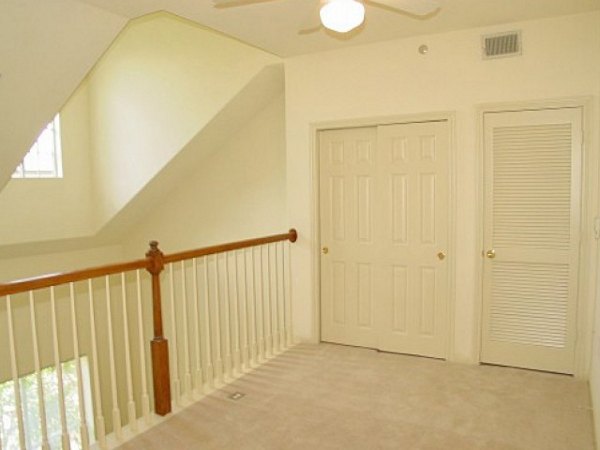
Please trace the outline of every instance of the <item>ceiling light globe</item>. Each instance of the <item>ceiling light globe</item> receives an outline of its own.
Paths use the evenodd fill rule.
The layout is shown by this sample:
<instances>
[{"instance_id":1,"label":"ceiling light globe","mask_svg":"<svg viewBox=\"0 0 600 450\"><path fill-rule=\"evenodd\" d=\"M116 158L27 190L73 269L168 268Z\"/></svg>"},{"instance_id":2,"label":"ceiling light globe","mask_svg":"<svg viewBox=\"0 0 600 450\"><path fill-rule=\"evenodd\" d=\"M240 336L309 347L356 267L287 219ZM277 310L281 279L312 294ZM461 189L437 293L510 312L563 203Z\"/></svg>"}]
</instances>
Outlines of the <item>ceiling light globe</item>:
<instances>
[{"instance_id":1,"label":"ceiling light globe","mask_svg":"<svg viewBox=\"0 0 600 450\"><path fill-rule=\"evenodd\" d=\"M331 0L320 8L320 17L323 25L329 29L341 33L348 32L362 24L364 20L365 12L364 6L361 2L354 0Z\"/></svg>"}]
</instances>

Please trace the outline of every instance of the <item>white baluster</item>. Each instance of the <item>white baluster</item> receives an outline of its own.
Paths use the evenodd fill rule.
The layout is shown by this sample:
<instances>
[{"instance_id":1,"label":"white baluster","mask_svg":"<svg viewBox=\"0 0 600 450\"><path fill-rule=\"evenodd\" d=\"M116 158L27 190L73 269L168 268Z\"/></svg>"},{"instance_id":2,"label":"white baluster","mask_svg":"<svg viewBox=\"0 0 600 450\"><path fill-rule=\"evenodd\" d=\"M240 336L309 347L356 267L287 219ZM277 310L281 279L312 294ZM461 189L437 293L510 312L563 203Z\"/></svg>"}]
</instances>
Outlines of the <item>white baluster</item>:
<instances>
[{"instance_id":1,"label":"white baluster","mask_svg":"<svg viewBox=\"0 0 600 450\"><path fill-rule=\"evenodd\" d=\"M284 291L285 288L284 283L283 261L284 243L280 242L275 245L275 265L277 273L276 277L277 291L277 296L279 316L278 320L279 324L279 341L282 350L287 348L286 336L285 309L284 296L285 298Z\"/></svg>"},{"instance_id":2,"label":"white baluster","mask_svg":"<svg viewBox=\"0 0 600 450\"><path fill-rule=\"evenodd\" d=\"M207 384L206 388L209 390L214 387L214 375L212 359L211 338L211 320L210 307L209 284L209 264L208 255L203 258L204 266L204 293L205 303L204 307L205 319L205 330L206 362L206 380Z\"/></svg>"},{"instance_id":3,"label":"white baluster","mask_svg":"<svg viewBox=\"0 0 600 450\"><path fill-rule=\"evenodd\" d=\"M179 375L178 358L177 333L176 312L174 282L173 264L169 264L170 294L171 318L171 325L172 335L169 337L172 344L172 351L168 352L172 355L173 362L171 371L173 376L173 391L175 404L180 405L181 403L181 395Z\"/></svg>"},{"instance_id":4,"label":"white baluster","mask_svg":"<svg viewBox=\"0 0 600 450\"><path fill-rule=\"evenodd\" d=\"M138 429L136 417L136 406L133 397L133 383L131 367L129 324L127 306L126 278L125 273L121 273L121 297L123 321L125 360L127 392L128 403L127 401L128 423L131 431L136 432Z\"/></svg>"},{"instance_id":5,"label":"white baluster","mask_svg":"<svg viewBox=\"0 0 600 450\"><path fill-rule=\"evenodd\" d=\"M112 321L111 304L110 281L109 276L105 276L105 292L107 312L108 339L109 341L109 359L111 384L112 406L113 432L118 440L122 440L123 436L122 431L121 415L118 403L117 388L114 350L114 343Z\"/></svg>"},{"instance_id":6,"label":"white baluster","mask_svg":"<svg viewBox=\"0 0 600 450\"><path fill-rule=\"evenodd\" d=\"M41 372L38 340L37 331L34 294L32 290L29 293L29 300L30 320L32 336L34 368L36 376L38 397L38 411L40 416L41 430L41 450L50 450L48 439L47 424L44 393ZM1 447L1 438L0 440L0 449Z\"/></svg>"},{"instance_id":7,"label":"white baluster","mask_svg":"<svg viewBox=\"0 0 600 450\"><path fill-rule=\"evenodd\" d=\"M261 285L261 298L263 306L264 318L264 329L265 343L266 347L265 352L267 358L271 358L273 355L273 351L272 320L270 304L270 284L268 268L268 245L266 251L263 245L260 249ZM264 257L264 253L267 253L267 266L265 269Z\"/></svg>"},{"instance_id":8,"label":"white baluster","mask_svg":"<svg viewBox=\"0 0 600 450\"><path fill-rule=\"evenodd\" d=\"M214 331L213 335L215 339L215 369L216 383L219 387L222 385L224 380L223 371L223 364L221 352L221 336L220 301L219 272L218 255L215 255L215 312Z\"/></svg>"},{"instance_id":9,"label":"white baluster","mask_svg":"<svg viewBox=\"0 0 600 450\"><path fill-rule=\"evenodd\" d=\"M254 262L252 254L253 250L251 247L250 252L250 264L246 263L248 252L244 249L244 283L246 295L247 307L247 318L248 322L247 324L249 344L249 359L250 367L255 367L257 362L257 348L256 325L256 315L254 297L253 299L254 285L253 277L254 271L253 266ZM249 283L248 270L248 265L250 268L252 284Z\"/></svg>"},{"instance_id":10,"label":"white baluster","mask_svg":"<svg viewBox=\"0 0 600 450\"><path fill-rule=\"evenodd\" d=\"M79 408L80 430L80 435L82 448L85 450L89 449L89 435L87 425L87 421L84 401L83 388L83 374L81 368L81 364L79 352L79 344L77 320L75 305L75 300L74 283L69 283L70 297L70 307L72 327L73 350L75 359L75 364L77 379L77 388Z\"/></svg>"},{"instance_id":11,"label":"white baluster","mask_svg":"<svg viewBox=\"0 0 600 450\"><path fill-rule=\"evenodd\" d=\"M180 265L181 273L182 297L182 323L183 341L184 363L184 392L187 400L191 400L192 392L191 366L190 362L189 343L188 316L187 293L186 270L185 265L185 261L181 261Z\"/></svg>"},{"instance_id":12,"label":"white baluster","mask_svg":"<svg viewBox=\"0 0 600 450\"><path fill-rule=\"evenodd\" d=\"M247 318L247 295L245 281L245 255L243 251L239 252L235 252L236 271L235 272L235 281L236 289L239 289L239 272L238 268L239 260L239 256L240 252L243 258L242 259L243 288L241 290L242 295L239 296L238 301L238 305L239 317L238 321L240 326L242 366L242 370L245 371L249 368L248 325Z\"/></svg>"},{"instance_id":13,"label":"white baluster","mask_svg":"<svg viewBox=\"0 0 600 450\"><path fill-rule=\"evenodd\" d=\"M93 371L92 370L94 388L95 410L96 415L95 420L95 431L99 446L102 450L106 448L106 443L105 424L102 409L99 371L98 362L96 332L96 325L94 307L92 280L88 279L88 293L90 320L91 338L92 351Z\"/></svg>"},{"instance_id":14,"label":"white baluster","mask_svg":"<svg viewBox=\"0 0 600 450\"><path fill-rule=\"evenodd\" d=\"M262 281L262 265L259 266L260 270L256 270L256 264L262 262L262 255L256 262L254 256L254 249L252 249L252 264L253 272L254 294L254 300L256 311L256 322L255 324L257 332L257 342L259 363L265 361L265 344L266 344L263 324L264 320L263 308ZM261 248L259 246L257 251L262 252Z\"/></svg>"},{"instance_id":15,"label":"white baluster","mask_svg":"<svg viewBox=\"0 0 600 450\"><path fill-rule=\"evenodd\" d=\"M287 318L287 326L286 328L287 334L286 338L288 347L293 345L293 328L292 305L292 290L291 285L292 281L291 262L291 242L286 241L287 257L284 257L284 263L285 267L284 272L284 277L288 280L284 280L285 290L285 296L284 303L286 304Z\"/></svg>"},{"instance_id":16,"label":"white baluster","mask_svg":"<svg viewBox=\"0 0 600 450\"><path fill-rule=\"evenodd\" d=\"M275 277L273 274L272 259L271 244L267 244L267 277L269 289L269 302L271 314L271 324L273 347L273 353L276 354L281 352L281 348L279 338L279 325L278 321L279 311L277 297L276 278L277 274L275 265Z\"/></svg>"},{"instance_id":17,"label":"white baluster","mask_svg":"<svg viewBox=\"0 0 600 450\"><path fill-rule=\"evenodd\" d=\"M141 390L141 397L142 415L147 425L150 423L150 407L149 396L147 386L146 358L144 334L143 312L142 307L141 279L140 270L136 270L137 312L139 349L140 353Z\"/></svg>"},{"instance_id":18,"label":"white baluster","mask_svg":"<svg viewBox=\"0 0 600 450\"><path fill-rule=\"evenodd\" d=\"M61 438L63 450L70 450L70 439L67 426L65 404L63 380L58 338L58 330L56 312L55 292L54 287L50 287L51 301L51 315L53 335L53 345L54 361L56 372L58 394L59 410L61 425Z\"/></svg>"},{"instance_id":19,"label":"white baluster","mask_svg":"<svg viewBox=\"0 0 600 450\"><path fill-rule=\"evenodd\" d=\"M230 289L229 282L230 280L228 256L226 252L224 255L225 264L224 303L223 308L224 314L224 318L225 356L224 360L225 370L225 378L230 380L232 376L233 361L232 360L232 330L230 316L231 318L231 308Z\"/></svg>"},{"instance_id":20,"label":"white baluster","mask_svg":"<svg viewBox=\"0 0 600 450\"><path fill-rule=\"evenodd\" d=\"M197 267L197 261L195 257L192 261L193 279L193 310L195 353L195 360L196 364L194 378L194 390L197 397L202 393L203 382L202 377L201 351L200 330L199 303Z\"/></svg>"},{"instance_id":21,"label":"white baluster","mask_svg":"<svg viewBox=\"0 0 600 450\"><path fill-rule=\"evenodd\" d=\"M275 300L277 303L277 339L279 342L279 351L283 351L286 347L285 342L283 301L283 297L281 294L281 284L280 271L281 267L279 263L279 242L277 242L273 245L274 249L275 285Z\"/></svg>"},{"instance_id":22,"label":"white baluster","mask_svg":"<svg viewBox=\"0 0 600 450\"><path fill-rule=\"evenodd\" d=\"M235 251L232 254L234 263L232 279L232 285L233 291L229 297L230 299L230 306L232 322L231 327L232 327L233 353L233 358L234 370L237 376L242 374L240 343L240 326L239 295L238 291L237 260L237 255ZM226 255L228 262L230 256Z\"/></svg>"},{"instance_id":23,"label":"white baluster","mask_svg":"<svg viewBox=\"0 0 600 450\"><path fill-rule=\"evenodd\" d=\"M11 371L16 407L15 411L17 416L19 440L20 448L24 450L26 448L25 431L23 417L23 411L17 363L15 339L14 335L12 311L11 297L7 295L6 299L7 319L8 325L9 345L10 355Z\"/></svg>"}]
</instances>

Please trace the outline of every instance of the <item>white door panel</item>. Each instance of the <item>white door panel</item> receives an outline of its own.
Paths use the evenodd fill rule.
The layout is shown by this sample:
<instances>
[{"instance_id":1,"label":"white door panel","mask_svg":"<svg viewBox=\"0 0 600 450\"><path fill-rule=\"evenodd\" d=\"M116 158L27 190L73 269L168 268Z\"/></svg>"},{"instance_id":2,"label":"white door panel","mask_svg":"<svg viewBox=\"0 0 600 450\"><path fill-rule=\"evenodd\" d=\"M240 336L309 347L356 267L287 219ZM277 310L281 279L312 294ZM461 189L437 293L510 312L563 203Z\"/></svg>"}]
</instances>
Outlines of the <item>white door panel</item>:
<instances>
[{"instance_id":1,"label":"white door panel","mask_svg":"<svg viewBox=\"0 0 600 450\"><path fill-rule=\"evenodd\" d=\"M446 253L448 244L449 199L448 166L448 122L430 122L428 123L391 125L379 127L379 146L381 160L381 179L386 180L381 194L386 201L381 211L384 275L386 295L382 297L384 317L380 331L380 348L384 350L438 357L444 357L446 353L447 335L447 260L438 258L438 253Z\"/></svg>"},{"instance_id":2,"label":"white door panel","mask_svg":"<svg viewBox=\"0 0 600 450\"><path fill-rule=\"evenodd\" d=\"M322 243L329 249L322 259L321 281L323 302L322 307L322 340L360 346L375 347L377 342L374 321L374 310L375 290L378 284L374 279L376 275L377 251L374 240L376 224L373 217L376 177L375 153L377 144L375 127L330 131L321 135L320 149L321 177L320 183L321 199L321 223Z\"/></svg>"},{"instance_id":3,"label":"white door panel","mask_svg":"<svg viewBox=\"0 0 600 450\"><path fill-rule=\"evenodd\" d=\"M484 243L486 251L493 250L492 258L486 258L484 268L484 288L482 348L481 359L485 362L567 373L573 373L575 345L581 190L581 111L578 107L552 110L490 113L484 117L485 147L485 220Z\"/></svg>"}]
</instances>

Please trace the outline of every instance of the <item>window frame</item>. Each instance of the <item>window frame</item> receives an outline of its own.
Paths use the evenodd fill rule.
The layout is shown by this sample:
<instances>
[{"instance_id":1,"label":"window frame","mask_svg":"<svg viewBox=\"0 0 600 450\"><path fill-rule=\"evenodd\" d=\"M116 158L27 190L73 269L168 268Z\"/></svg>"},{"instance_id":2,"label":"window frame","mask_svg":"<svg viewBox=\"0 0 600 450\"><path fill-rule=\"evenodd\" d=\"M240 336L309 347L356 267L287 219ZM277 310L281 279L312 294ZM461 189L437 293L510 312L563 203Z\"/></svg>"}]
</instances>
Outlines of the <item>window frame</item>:
<instances>
[{"instance_id":1,"label":"window frame","mask_svg":"<svg viewBox=\"0 0 600 450\"><path fill-rule=\"evenodd\" d=\"M63 178L62 149L60 114L57 114L42 131L22 161L16 168L12 175L12 179L52 179ZM42 137L45 137L45 133L52 133L52 149L47 156L52 159L53 168L50 170L40 170L38 159L41 158L40 150ZM27 167L28 158L34 159L30 164L32 168Z\"/></svg>"}]
</instances>

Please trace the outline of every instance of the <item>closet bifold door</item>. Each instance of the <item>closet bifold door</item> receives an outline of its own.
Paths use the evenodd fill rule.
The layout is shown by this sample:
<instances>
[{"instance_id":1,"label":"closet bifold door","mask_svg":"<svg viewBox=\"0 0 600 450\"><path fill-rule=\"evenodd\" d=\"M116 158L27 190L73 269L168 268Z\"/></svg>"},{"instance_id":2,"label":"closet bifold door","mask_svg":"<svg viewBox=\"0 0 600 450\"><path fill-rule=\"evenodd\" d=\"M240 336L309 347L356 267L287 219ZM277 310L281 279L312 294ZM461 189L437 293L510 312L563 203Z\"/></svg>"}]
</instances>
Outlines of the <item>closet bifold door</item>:
<instances>
[{"instance_id":1,"label":"closet bifold door","mask_svg":"<svg viewBox=\"0 0 600 450\"><path fill-rule=\"evenodd\" d=\"M450 149L448 120L395 124L366 128L326 130L319 133L320 169L321 291L321 335L323 341L374 348L390 352L413 354L438 358L446 358L448 335L448 283L450 200L449 167Z\"/></svg>"},{"instance_id":2,"label":"closet bifold door","mask_svg":"<svg viewBox=\"0 0 600 450\"><path fill-rule=\"evenodd\" d=\"M571 374L574 368L577 306L580 217L581 212L582 112L580 107L531 111L484 113L484 264L481 362Z\"/></svg>"}]
</instances>

